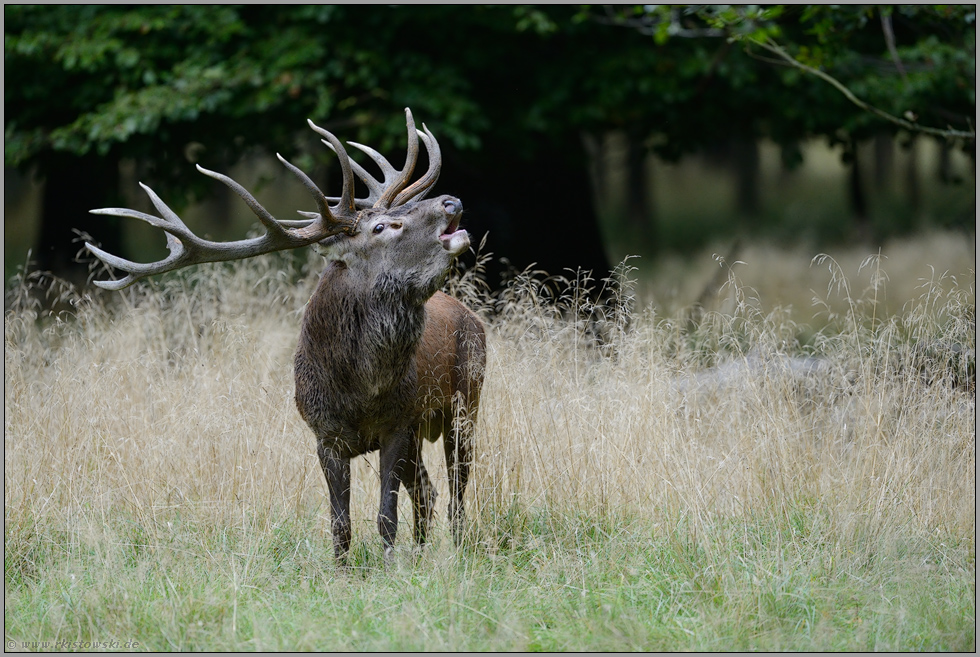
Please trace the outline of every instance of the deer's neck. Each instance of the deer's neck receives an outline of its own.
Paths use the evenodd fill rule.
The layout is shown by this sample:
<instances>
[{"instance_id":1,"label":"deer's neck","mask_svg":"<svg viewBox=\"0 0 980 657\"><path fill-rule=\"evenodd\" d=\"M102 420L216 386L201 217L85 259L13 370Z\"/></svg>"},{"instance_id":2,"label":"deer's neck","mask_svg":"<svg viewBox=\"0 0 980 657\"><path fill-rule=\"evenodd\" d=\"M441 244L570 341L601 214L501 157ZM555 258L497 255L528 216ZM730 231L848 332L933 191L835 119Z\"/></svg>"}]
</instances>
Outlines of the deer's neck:
<instances>
[{"instance_id":1,"label":"deer's neck","mask_svg":"<svg viewBox=\"0 0 980 657\"><path fill-rule=\"evenodd\" d=\"M347 394L355 394L361 399L391 394L395 389L414 386L414 354L424 330L425 321L424 298L405 282L385 272L368 280L340 263L332 263L324 273L308 305L304 317L297 357L315 363L326 383Z\"/></svg>"},{"instance_id":2,"label":"deer's neck","mask_svg":"<svg viewBox=\"0 0 980 657\"><path fill-rule=\"evenodd\" d=\"M379 357L392 360L383 360L378 363L378 367L396 369L406 367L414 361L414 353L424 331L425 319L424 305L426 298L419 294L418 290L406 285L403 281L387 274L383 274L374 281L368 303L365 326L366 333L373 336L366 342L377 347Z\"/></svg>"}]
</instances>

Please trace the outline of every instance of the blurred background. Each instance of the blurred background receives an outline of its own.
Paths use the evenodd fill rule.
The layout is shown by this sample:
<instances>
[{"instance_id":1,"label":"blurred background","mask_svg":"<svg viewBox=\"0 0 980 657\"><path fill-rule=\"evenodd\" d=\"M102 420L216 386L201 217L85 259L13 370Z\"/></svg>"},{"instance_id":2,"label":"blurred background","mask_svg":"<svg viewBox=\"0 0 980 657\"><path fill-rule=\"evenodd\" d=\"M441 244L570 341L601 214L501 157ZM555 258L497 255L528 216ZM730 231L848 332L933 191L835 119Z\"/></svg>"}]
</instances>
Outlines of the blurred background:
<instances>
[{"instance_id":1,"label":"blurred background","mask_svg":"<svg viewBox=\"0 0 980 657\"><path fill-rule=\"evenodd\" d=\"M975 5L565 6L5 6L5 85L4 281L21 268L41 269L84 286L90 269L76 258L86 233L110 251L141 262L165 256L163 233L137 221L89 215L89 208L120 206L153 211L137 182L147 183L199 234L222 240L242 238L257 221L227 188L195 171L194 163L232 175L281 220L313 208L308 194L274 158L277 152L310 173L327 194L340 188L336 158L306 125L307 117L346 140L373 145L399 167L405 152L405 106L439 138L444 170L434 193L460 196L475 245L486 235L489 284L530 266L556 275L591 269L599 279L629 255L644 293L677 306L694 301L719 269L713 254L748 263L774 304L788 275L777 263L793 260L805 271L816 252L905 253L917 266L913 279L930 266L975 278Z\"/></svg>"}]
</instances>

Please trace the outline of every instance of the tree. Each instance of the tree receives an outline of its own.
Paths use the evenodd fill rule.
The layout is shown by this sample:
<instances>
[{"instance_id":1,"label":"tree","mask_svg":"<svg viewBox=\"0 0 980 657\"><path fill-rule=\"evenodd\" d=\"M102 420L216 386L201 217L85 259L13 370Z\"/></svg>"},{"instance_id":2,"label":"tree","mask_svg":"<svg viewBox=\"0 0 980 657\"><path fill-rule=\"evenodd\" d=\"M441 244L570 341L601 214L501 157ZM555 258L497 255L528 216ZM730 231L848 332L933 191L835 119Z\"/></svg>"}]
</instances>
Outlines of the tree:
<instances>
[{"instance_id":1,"label":"tree","mask_svg":"<svg viewBox=\"0 0 980 657\"><path fill-rule=\"evenodd\" d=\"M117 190L112 172L125 157L148 163L147 181L176 205L202 195L208 181L194 172L188 146L212 168L227 166L251 149L280 150L306 164L330 161L325 151L296 147L307 117L317 117L323 126L362 142L379 143L386 152L405 139L400 107L409 106L437 132L447 152L447 179L471 191L467 205L479 207L481 198L499 198L506 214L518 208L535 222L552 211L562 212L575 240L536 252L558 264L607 268L590 203L553 197L555 188L574 180L581 163L559 151L548 157L550 168L537 165L546 155L537 144L530 150L513 114L519 97L479 93L491 76L502 77L492 58L515 57L506 43L513 37L534 46L540 34L528 28L529 13L520 8L479 8L462 13L454 8L195 6L101 7L81 6L6 6L6 81L5 164L24 170L34 169L47 180L39 255L41 267L66 273L72 228L81 228L107 240L118 230L85 213L89 208L112 204ZM511 257L519 267L528 264L526 254ZM432 35L432 25L455 26ZM479 158L472 154L483 144L490 144ZM541 73L528 69L527 84ZM472 39L483 42L473 55ZM98 159L98 168L80 165Z\"/></svg>"},{"instance_id":2,"label":"tree","mask_svg":"<svg viewBox=\"0 0 980 657\"><path fill-rule=\"evenodd\" d=\"M297 155L296 136L308 116L328 118L323 125L355 132L357 140L390 143L405 132L400 112L390 112L391 101L412 105L419 115L436 117L442 138L465 148L477 142L472 126L481 124L476 108L464 92L469 83L456 71L413 52L397 61L364 42L365 25L349 29L344 7L80 6L6 6L6 94L5 161L8 166L35 170L46 179L40 266L64 274L70 262L65 249L73 227L85 228L102 239L112 239L118 230L87 214L89 208L113 204L117 191L113 174L122 158L133 158L149 165L146 175L156 189L178 205L203 194L209 181L194 172L189 145L213 167L227 166L252 149ZM439 76L440 94L423 94L427 74Z\"/></svg>"},{"instance_id":3,"label":"tree","mask_svg":"<svg viewBox=\"0 0 980 657\"><path fill-rule=\"evenodd\" d=\"M756 137L769 137L782 145L789 159L794 156L796 142L818 136L841 148L843 160L851 167L852 204L858 221L868 218L856 144L880 135L906 134L907 144L922 134L956 144L975 160L975 5L821 6L644 5L610 10L591 16L599 22L634 29L652 37L657 46L679 40L713 41L733 44L749 58L737 62L730 56L730 75L746 75L733 67L748 64L769 70L756 76L754 84L771 102L764 120L751 125ZM741 118L737 103L727 106L736 120Z\"/></svg>"},{"instance_id":4,"label":"tree","mask_svg":"<svg viewBox=\"0 0 980 657\"><path fill-rule=\"evenodd\" d=\"M81 228L108 242L119 232L86 210L117 203L116 175L123 160L139 161L142 178L176 207L215 188L192 168L194 160L221 170L251 151L279 152L301 165L331 171L332 157L304 127L307 116L346 138L379 145L388 154L404 146L401 107L409 106L438 135L446 156L440 189L463 198L470 227L490 231L489 249L521 268L534 262L555 274L577 266L603 273L608 268L589 191L588 158L583 146L614 130L633 136L635 164L648 149L671 160L721 141L751 142L767 136L783 146L788 163L795 158L799 141L817 135L845 148L881 132L906 129L875 117L805 67L827 73L865 103L906 121L971 130L961 118L975 116L974 13L962 6L840 7L644 6L622 10L556 6L48 6L5 6L5 164L46 178L41 246L36 251L43 267L64 273L76 248L71 228ZM792 65L771 47L777 47L799 65ZM959 141L973 157L973 141Z\"/></svg>"}]
</instances>

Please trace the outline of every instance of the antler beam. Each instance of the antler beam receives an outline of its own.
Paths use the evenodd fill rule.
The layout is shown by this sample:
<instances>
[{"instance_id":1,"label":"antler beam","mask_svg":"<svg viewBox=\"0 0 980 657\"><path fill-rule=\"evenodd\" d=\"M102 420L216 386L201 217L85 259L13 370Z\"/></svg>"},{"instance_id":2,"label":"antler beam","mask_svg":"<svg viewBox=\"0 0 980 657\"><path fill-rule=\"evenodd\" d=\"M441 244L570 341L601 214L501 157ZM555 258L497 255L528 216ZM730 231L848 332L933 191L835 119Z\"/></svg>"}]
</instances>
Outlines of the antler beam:
<instances>
[{"instance_id":1,"label":"antler beam","mask_svg":"<svg viewBox=\"0 0 980 657\"><path fill-rule=\"evenodd\" d=\"M291 249L309 245L341 232L356 230L356 212L337 212L338 208L330 209L324 195L306 175L277 154L282 163L301 180L311 193L319 211L306 226L292 228L282 225L241 185L225 175L197 166L198 171L225 184L241 198L265 227L266 233L258 237L229 242L214 242L195 235L172 209L167 206L151 188L144 184L139 183L159 213L159 217L131 209L121 208L108 208L92 210L93 214L127 217L139 219L165 231L170 255L163 260L152 263L136 263L111 254L90 243L84 246L104 263L127 273L123 279L108 281L93 281L97 286L114 291L124 288L141 278L196 264L242 259L276 251Z\"/></svg>"}]
</instances>

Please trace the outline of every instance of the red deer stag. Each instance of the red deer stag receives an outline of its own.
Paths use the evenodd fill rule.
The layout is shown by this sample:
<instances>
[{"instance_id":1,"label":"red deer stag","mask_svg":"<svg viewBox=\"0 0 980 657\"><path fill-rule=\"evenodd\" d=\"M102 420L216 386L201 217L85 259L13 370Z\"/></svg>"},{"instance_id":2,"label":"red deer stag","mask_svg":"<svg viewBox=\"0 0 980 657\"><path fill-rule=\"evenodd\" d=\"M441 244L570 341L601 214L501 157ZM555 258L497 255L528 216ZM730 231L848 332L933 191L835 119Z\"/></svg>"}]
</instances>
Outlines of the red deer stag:
<instances>
[{"instance_id":1,"label":"red deer stag","mask_svg":"<svg viewBox=\"0 0 980 657\"><path fill-rule=\"evenodd\" d=\"M328 261L304 313L295 359L295 399L300 414L313 431L330 496L334 550L339 563L345 564L351 540L350 501L350 458L379 449L381 496L378 524L387 561L390 557L397 530L397 495L402 483L413 499L415 541L424 544L435 495L421 457L422 438L432 441L443 435L450 489L449 517L455 540L460 540L464 516L463 500L471 459L471 434L476 418L485 365L485 334L480 320L460 302L439 291L452 261L470 246L469 233L459 228L463 204L451 195L423 201L439 176L442 156L437 142L425 125L419 132L407 108L408 150L405 166L399 171L373 149L350 141L380 167L384 181L379 181L351 159L335 135L309 122L339 159L343 175L342 196L327 198L306 174L278 156L313 196L317 211L304 220L281 221L274 218L242 186L226 176L197 166L200 172L224 183L241 197L267 230L263 236L221 244L197 237L153 191L141 184L161 217L128 209L108 208L91 212L140 219L165 231L170 255L160 262L143 264L124 260L87 243L87 248L106 264L129 274L120 280L95 282L110 291L124 288L140 278L200 263L232 260L320 243ZM429 154L429 170L410 186L421 137ZM355 173L370 191L366 198L355 198Z\"/></svg>"}]
</instances>

